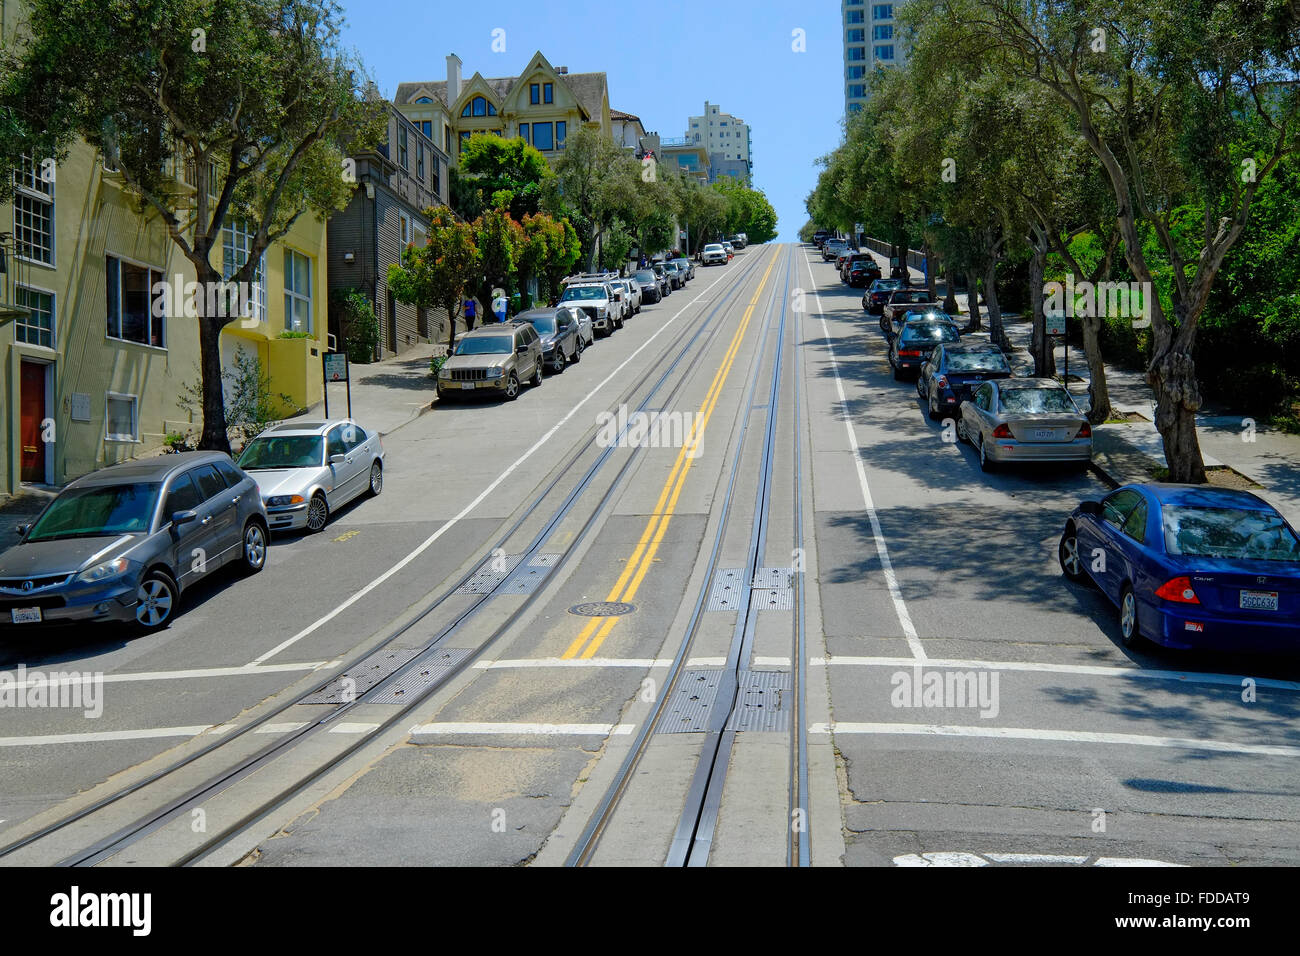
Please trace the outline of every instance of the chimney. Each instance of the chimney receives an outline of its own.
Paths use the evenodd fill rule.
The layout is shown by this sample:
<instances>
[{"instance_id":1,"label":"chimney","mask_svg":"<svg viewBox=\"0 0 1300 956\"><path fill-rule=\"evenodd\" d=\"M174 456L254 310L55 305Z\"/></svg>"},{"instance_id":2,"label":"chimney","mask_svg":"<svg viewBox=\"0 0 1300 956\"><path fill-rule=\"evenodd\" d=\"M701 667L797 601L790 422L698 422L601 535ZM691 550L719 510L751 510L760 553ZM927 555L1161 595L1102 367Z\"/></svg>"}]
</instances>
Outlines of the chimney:
<instances>
[{"instance_id":1,"label":"chimney","mask_svg":"<svg viewBox=\"0 0 1300 956\"><path fill-rule=\"evenodd\" d=\"M453 105L460 95L461 89L461 70L462 62L456 54L450 54L446 57L447 73L447 97L449 106Z\"/></svg>"},{"instance_id":2,"label":"chimney","mask_svg":"<svg viewBox=\"0 0 1300 956\"><path fill-rule=\"evenodd\" d=\"M566 66L560 66L556 68L556 73L560 75L567 75L570 69Z\"/></svg>"}]
</instances>

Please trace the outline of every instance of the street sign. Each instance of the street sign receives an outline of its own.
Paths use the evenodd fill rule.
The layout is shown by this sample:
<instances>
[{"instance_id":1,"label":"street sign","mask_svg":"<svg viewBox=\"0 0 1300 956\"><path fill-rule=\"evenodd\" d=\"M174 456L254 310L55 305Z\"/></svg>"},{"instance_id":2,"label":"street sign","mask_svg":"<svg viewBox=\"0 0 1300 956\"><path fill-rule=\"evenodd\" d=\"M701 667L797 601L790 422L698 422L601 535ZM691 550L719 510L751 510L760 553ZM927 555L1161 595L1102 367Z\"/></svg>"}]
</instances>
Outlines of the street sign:
<instances>
[{"instance_id":1,"label":"street sign","mask_svg":"<svg viewBox=\"0 0 1300 956\"><path fill-rule=\"evenodd\" d=\"M347 353L332 353L324 355L325 371L326 382L343 382L348 381Z\"/></svg>"},{"instance_id":2,"label":"street sign","mask_svg":"<svg viewBox=\"0 0 1300 956\"><path fill-rule=\"evenodd\" d=\"M1066 333L1066 315L1062 312L1050 312L1045 314L1046 335L1053 336L1064 336Z\"/></svg>"}]
</instances>

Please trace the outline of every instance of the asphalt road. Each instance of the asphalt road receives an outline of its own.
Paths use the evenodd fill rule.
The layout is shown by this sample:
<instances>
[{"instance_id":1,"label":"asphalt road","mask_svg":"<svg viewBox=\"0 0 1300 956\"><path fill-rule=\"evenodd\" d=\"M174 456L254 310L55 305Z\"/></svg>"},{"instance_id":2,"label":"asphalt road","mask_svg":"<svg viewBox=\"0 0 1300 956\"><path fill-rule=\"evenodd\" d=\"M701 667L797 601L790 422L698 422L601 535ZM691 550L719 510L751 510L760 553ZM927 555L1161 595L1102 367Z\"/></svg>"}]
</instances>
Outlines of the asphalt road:
<instances>
[{"instance_id":1,"label":"asphalt road","mask_svg":"<svg viewBox=\"0 0 1300 956\"><path fill-rule=\"evenodd\" d=\"M173 627L143 639L89 631L42 635L0 648L0 668L104 674L102 714L53 707L6 709L0 739L0 845L96 801L294 700L405 626L394 647L418 648L436 636L474 662L389 728L398 703L361 703L335 725L157 829L109 864L172 863L194 846L195 834L233 826L332 757L340 762L203 862L281 865L563 864L660 700L668 700L670 664L690 632L683 669L705 684L723 665L739 616L728 608L692 613L713 592L713 570L744 565L759 514L768 517L758 565L805 570L807 647L808 820L814 865L882 865L1295 863L1297 856L1297 668L1293 662L1123 651L1113 608L1097 592L1064 582L1054 556L1063 518L1077 502L1107 490L1094 476L1055 469L983 474L970 447L951 443L923 411L911 385L892 381L877 323L809 246L757 246L697 278L514 403L439 406L388 435L385 493L342 510L321 535L276 539L266 571L247 581L223 574L192 591ZM709 864L784 864L791 821L791 732L759 728L734 735ZM591 862L662 865L687 800L704 734L662 730L648 738ZM322 705L296 704L201 765L121 801L92 826L73 826L0 862L53 862L205 779L211 771L316 720ZM548 558L534 595L500 594L476 608L474 595L445 593L494 554L521 554L536 540ZM674 436L604 452L600 415L642 405L701 438L693 456ZM792 610L757 609L742 667L790 681ZM583 616L577 606L607 600L632 605L625 615ZM760 493L767 416L774 415L770 484ZM764 702L788 718L789 692Z\"/></svg>"}]
</instances>

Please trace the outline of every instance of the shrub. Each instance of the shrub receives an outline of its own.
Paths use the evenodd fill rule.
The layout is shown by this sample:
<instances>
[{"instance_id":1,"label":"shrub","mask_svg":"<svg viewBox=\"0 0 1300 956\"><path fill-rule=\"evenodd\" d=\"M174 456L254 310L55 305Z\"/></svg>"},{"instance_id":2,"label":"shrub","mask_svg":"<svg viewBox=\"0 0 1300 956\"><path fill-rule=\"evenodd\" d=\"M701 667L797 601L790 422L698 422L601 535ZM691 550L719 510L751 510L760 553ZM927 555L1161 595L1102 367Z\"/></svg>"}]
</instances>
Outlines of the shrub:
<instances>
[{"instance_id":1,"label":"shrub","mask_svg":"<svg viewBox=\"0 0 1300 956\"><path fill-rule=\"evenodd\" d=\"M375 352L379 342L379 325L370 300L360 289L350 288L335 292L335 301L344 348L350 363L359 364L368 364L373 361Z\"/></svg>"},{"instance_id":2,"label":"shrub","mask_svg":"<svg viewBox=\"0 0 1300 956\"><path fill-rule=\"evenodd\" d=\"M281 409L293 407L293 401L290 395L272 392L270 374L263 369L256 353L238 348L234 366L225 370L222 375L227 425L237 436L240 443L246 442L274 422L282 419ZM184 384L177 404L191 413L197 412L201 417L203 392L201 380Z\"/></svg>"}]
</instances>

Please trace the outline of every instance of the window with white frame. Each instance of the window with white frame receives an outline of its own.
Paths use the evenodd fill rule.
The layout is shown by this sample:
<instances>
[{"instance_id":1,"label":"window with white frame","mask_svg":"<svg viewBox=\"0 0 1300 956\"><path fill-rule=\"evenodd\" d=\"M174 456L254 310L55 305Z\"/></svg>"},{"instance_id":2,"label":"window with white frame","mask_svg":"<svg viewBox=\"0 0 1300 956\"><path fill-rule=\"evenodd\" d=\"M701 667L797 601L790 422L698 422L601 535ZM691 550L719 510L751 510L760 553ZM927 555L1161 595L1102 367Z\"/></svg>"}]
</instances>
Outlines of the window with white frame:
<instances>
[{"instance_id":1,"label":"window with white frame","mask_svg":"<svg viewBox=\"0 0 1300 956\"><path fill-rule=\"evenodd\" d=\"M138 396L109 392L106 395L106 440L113 441L133 442L138 441Z\"/></svg>"},{"instance_id":2,"label":"window with white frame","mask_svg":"<svg viewBox=\"0 0 1300 956\"><path fill-rule=\"evenodd\" d=\"M399 218L401 241L403 247L413 241L412 226L412 222L411 218L407 213L399 212Z\"/></svg>"},{"instance_id":3,"label":"window with white frame","mask_svg":"<svg viewBox=\"0 0 1300 956\"><path fill-rule=\"evenodd\" d=\"M23 156L14 175L16 190L13 201L14 233L17 256L40 263L54 265L54 181L46 182L41 169L29 156Z\"/></svg>"},{"instance_id":4,"label":"window with white frame","mask_svg":"<svg viewBox=\"0 0 1300 956\"><path fill-rule=\"evenodd\" d=\"M408 130L403 126L399 126L398 133L398 161L403 170L409 170L408 159Z\"/></svg>"},{"instance_id":5,"label":"window with white frame","mask_svg":"<svg viewBox=\"0 0 1300 956\"><path fill-rule=\"evenodd\" d=\"M309 258L291 249L286 249L284 255L285 289L285 330L312 333L311 263ZM404 228L409 228L409 218Z\"/></svg>"},{"instance_id":6,"label":"window with white frame","mask_svg":"<svg viewBox=\"0 0 1300 956\"><path fill-rule=\"evenodd\" d=\"M155 285L166 281L161 271L107 254L106 259L106 335L110 338L166 349L166 316L154 315L156 299L160 298L153 293Z\"/></svg>"},{"instance_id":7,"label":"window with white frame","mask_svg":"<svg viewBox=\"0 0 1300 956\"><path fill-rule=\"evenodd\" d=\"M50 293L23 287L15 287L15 299L17 305L28 310L28 315L16 319L14 323L14 334L17 341L40 346L54 348L54 296Z\"/></svg>"},{"instance_id":8,"label":"window with white frame","mask_svg":"<svg viewBox=\"0 0 1300 956\"><path fill-rule=\"evenodd\" d=\"M247 223L236 221L223 230L223 278L229 280L247 262L253 239L253 234L250 230ZM266 283L265 252L262 253L255 270L251 290L251 313L249 317L261 322L266 320Z\"/></svg>"}]
</instances>

